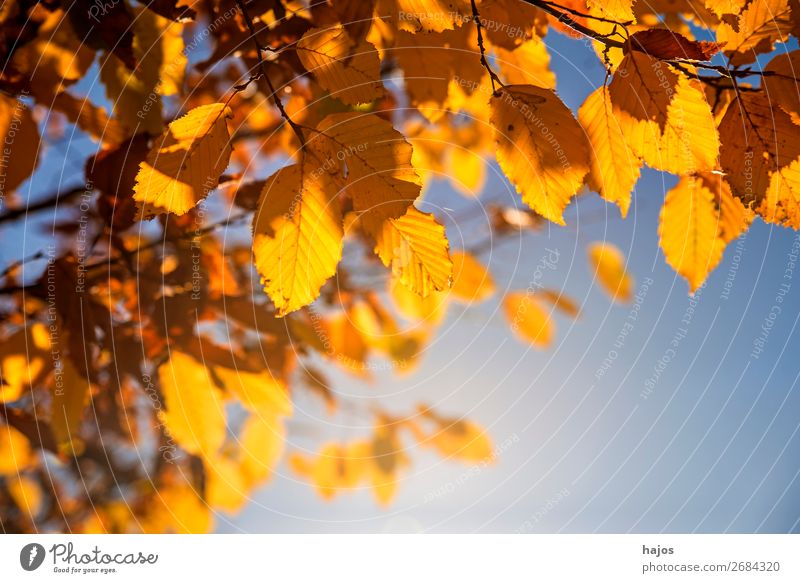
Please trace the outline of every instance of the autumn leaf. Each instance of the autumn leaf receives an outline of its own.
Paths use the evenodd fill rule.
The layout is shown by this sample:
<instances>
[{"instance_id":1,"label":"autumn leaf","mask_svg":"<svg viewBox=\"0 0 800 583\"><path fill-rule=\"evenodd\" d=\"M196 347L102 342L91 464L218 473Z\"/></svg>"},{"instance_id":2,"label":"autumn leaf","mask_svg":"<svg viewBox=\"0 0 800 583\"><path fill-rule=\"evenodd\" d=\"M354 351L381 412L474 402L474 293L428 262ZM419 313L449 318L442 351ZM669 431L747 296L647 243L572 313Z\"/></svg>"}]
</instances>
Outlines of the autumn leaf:
<instances>
[{"instance_id":1,"label":"autumn leaf","mask_svg":"<svg viewBox=\"0 0 800 583\"><path fill-rule=\"evenodd\" d=\"M253 252L256 266L265 290L276 306L279 316L283 316L313 302L317 297L323 284L334 274L342 253L343 239L342 220L335 186L332 181L324 179L314 168L309 158L301 164L288 166L273 174L266 182L253 223Z\"/></svg>"},{"instance_id":2,"label":"autumn leaf","mask_svg":"<svg viewBox=\"0 0 800 583\"><path fill-rule=\"evenodd\" d=\"M533 295L525 292L513 292L506 295L503 301L503 310L512 332L522 340L540 349L550 346L554 338L555 332L555 326L548 313Z\"/></svg>"},{"instance_id":3,"label":"autumn leaf","mask_svg":"<svg viewBox=\"0 0 800 583\"><path fill-rule=\"evenodd\" d=\"M586 131L590 146L591 165L587 183L605 199L618 205L623 218L627 216L631 201L632 191L640 175L642 160L629 147L619 119L615 115L607 87L603 86L594 91L586 100L579 110L578 119Z\"/></svg>"},{"instance_id":4,"label":"autumn leaf","mask_svg":"<svg viewBox=\"0 0 800 583\"><path fill-rule=\"evenodd\" d=\"M739 65L750 63L755 60L755 53L772 51L774 41L785 41L793 26L789 0L752 0L740 13L735 23L722 22L716 29L717 40L723 47L724 52L731 57L732 64Z\"/></svg>"},{"instance_id":5,"label":"autumn leaf","mask_svg":"<svg viewBox=\"0 0 800 583\"><path fill-rule=\"evenodd\" d=\"M366 41L355 43L343 26L339 25L324 29L309 29L298 43L296 49L298 56L306 69L313 74L322 87L331 92L333 96L348 104L369 103L383 96L384 91L380 78L380 62L375 47Z\"/></svg>"},{"instance_id":6,"label":"autumn leaf","mask_svg":"<svg viewBox=\"0 0 800 583\"><path fill-rule=\"evenodd\" d=\"M541 38L535 36L511 50L500 48L495 48L498 64L505 79L510 85L533 85L545 88L554 89L556 85L556 78L550 67L550 57L545 44Z\"/></svg>"},{"instance_id":7,"label":"autumn leaf","mask_svg":"<svg viewBox=\"0 0 800 583\"><path fill-rule=\"evenodd\" d=\"M633 0L586 0L586 4L592 11L592 12L616 21L625 22L635 21L635 17L633 11Z\"/></svg>"},{"instance_id":8,"label":"autumn leaf","mask_svg":"<svg viewBox=\"0 0 800 583\"><path fill-rule=\"evenodd\" d=\"M796 79L800 72L800 51L794 51L787 53L782 53L775 56L764 68L765 75L762 80L771 102L779 105L788 113L792 114L794 122L800 120L800 88Z\"/></svg>"},{"instance_id":9,"label":"autumn leaf","mask_svg":"<svg viewBox=\"0 0 800 583\"><path fill-rule=\"evenodd\" d=\"M190 356L179 351L172 351L169 360L158 368L158 376L164 400L165 410L159 412L162 420L171 437L187 452L208 458L215 456L225 438L226 428L224 406L221 395L205 366Z\"/></svg>"},{"instance_id":10,"label":"autumn leaf","mask_svg":"<svg viewBox=\"0 0 800 583\"><path fill-rule=\"evenodd\" d=\"M631 301L633 294L633 279L628 273L626 267L626 260L621 250L616 246L607 242L595 242L588 246L587 251L591 267L598 282L606 293L615 301L625 303Z\"/></svg>"},{"instance_id":11,"label":"autumn leaf","mask_svg":"<svg viewBox=\"0 0 800 583\"><path fill-rule=\"evenodd\" d=\"M742 94L729 107L719 126L722 145L720 156L722 168L735 196L762 217L765 221L795 228L800 228L800 150L800 136L789 114L780 108L774 108L766 96Z\"/></svg>"},{"instance_id":12,"label":"autumn leaf","mask_svg":"<svg viewBox=\"0 0 800 583\"><path fill-rule=\"evenodd\" d=\"M475 303L484 301L495 293L496 287L494 280L488 269L471 254L465 251L456 251L451 253L451 259L453 263L453 282L450 292L451 297L467 303Z\"/></svg>"},{"instance_id":13,"label":"autumn leaf","mask_svg":"<svg viewBox=\"0 0 800 583\"><path fill-rule=\"evenodd\" d=\"M704 41L693 41L676 32L665 29L649 29L635 32L626 42L626 51L639 51L661 60L678 59L684 59L700 61L707 61L720 50L721 44Z\"/></svg>"},{"instance_id":14,"label":"autumn leaf","mask_svg":"<svg viewBox=\"0 0 800 583\"><path fill-rule=\"evenodd\" d=\"M439 32L446 30L451 30L462 24L466 16L471 13L469 9L469 0L396 0L397 10L398 29L410 32L428 31Z\"/></svg>"},{"instance_id":15,"label":"autumn leaf","mask_svg":"<svg viewBox=\"0 0 800 583\"><path fill-rule=\"evenodd\" d=\"M145 132L156 135L163 131L162 110L162 97L181 93L187 63L182 36L184 25L165 19L145 7L134 7L133 33L133 53L137 66L132 69L110 52L100 59L100 78L106 90L106 95L111 102L114 116L125 126L130 134Z\"/></svg>"},{"instance_id":16,"label":"autumn leaf","mask_svg":"<svg viewBox=\"0 0 800 583\"><path fill-rule=\"evenodd\" d=\"M65 456L81 454L84 447L84 441L81 436L81 425L85 407L88 402L91 392L91 384L77 369L69 358L62 358L55 369L52 381L52 405L50 425L60 453Z\"/></svg>"},{"instance_id":17,"label":"autumn leaf","mask_svg":"<svg viewBox=\"0 0 800 583\"><path fill-rule=\"evenodd\" d=\"M718 175L682 176L677 185L668 192L661 212L659 228L660 244L668 263L680 274L686 278L692 294L702 285L708 275L719 263L727 243L744 232L749 224L746 211L740 202L734 198L727 183Z\"/></svg>"},{"instance_id":18,"label":"autumn leaf","mask_svg":"<svg viewBox=\"0 0 800 583\"><path fill-rule=\"evenodd\" d=\"M0 137L7 153L0 158L0 191L4 194L13 192L33 173L39 162L39 151L40 137L38 128L29 110L21 100L14 99L0 92Z\"/></svg>"},{"instance_id":19,"label":"autumn leaf","mask_svg":"<svg viewBox=\"0 0 800 583\"><path fill-rule=\"evenodd\" d=\"M620 64L608 89L614 114L630 148L650 166L657 169L678 174L712 170L716 167L720 142L711 110L697 81L675 71L670 66L642 53L634 51L628 54Z\"/></svg>"},{"instance_id":20,"label":"autumn leaf","mask_svg":"<svg viewBox=\"0 0 800 583\"><path fill-rule=\"evenodd\" d=\"M564 224L563 211L580 188L589 169L588 145L583 131L565 104L550 90L530 85L516 85L503 87L491 100L492 116L491 122L495 130L498 163L522 196L524 202L539 214L560 225Z\"/></svg>"},{"instance_id":21,"label":"autumn leaf","mask_svg":"<svg viewBox=\"0 0 800 583\"><path fill-rule=\"evenodd\" d=\"M224 104L216 103L193 109L182 117L170 123L166 131L156 140L145 161L141 163L134 190L134 199L138 202L139 217L149 218L157 214L169 212L181 216L195 206L217 187L219 177L228 165L231 151L226 120L232 113Z\"/></svg>"}]
</instances>

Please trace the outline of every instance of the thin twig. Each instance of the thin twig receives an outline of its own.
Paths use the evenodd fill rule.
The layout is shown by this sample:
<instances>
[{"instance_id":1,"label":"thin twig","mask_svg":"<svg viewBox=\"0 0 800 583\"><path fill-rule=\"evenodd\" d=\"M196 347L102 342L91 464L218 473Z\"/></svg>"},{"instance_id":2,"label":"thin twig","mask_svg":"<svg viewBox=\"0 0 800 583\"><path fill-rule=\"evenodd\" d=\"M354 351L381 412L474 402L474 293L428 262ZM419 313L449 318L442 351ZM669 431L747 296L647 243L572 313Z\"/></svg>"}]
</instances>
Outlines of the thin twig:
<instances>
[{"instance_id":1,"label":"thin twig","mask_svg":"<svg viewBox=\"0 0 800 583\"><path fill-rule=\"evenodd\" d=\"M259 44L254 23L244 4L244 0L235 0L242 14L251 36L257 54L259 73L251 77L248 82L238 87L244 88L251 82L257 79L263 79L265 82L270 92L270 96L274 104L279 111L281 116L288 124L292 129L300 142L301 146L305 144L305 138L301 127L293 121L286 111L270 78L266 70L266 65L263 59L262 52L266 49Z\"/></svg>"},{"instance_id":2,"label":"thin twig","mask_svg":"<svg viewBox=\"0 0 800 583\"><path fill-rule=\"evenodd\" d=\"M480 15L475 0L471 0L472 13L477 29L477 40L480 52L480 61L489 74L492 86L493 93L497 94L497 85L503 87L504 85L498 76L491 67L486 57L486 52L482 34L482 30L483 26L481 22Z\"/></svg>"}]
</instances>

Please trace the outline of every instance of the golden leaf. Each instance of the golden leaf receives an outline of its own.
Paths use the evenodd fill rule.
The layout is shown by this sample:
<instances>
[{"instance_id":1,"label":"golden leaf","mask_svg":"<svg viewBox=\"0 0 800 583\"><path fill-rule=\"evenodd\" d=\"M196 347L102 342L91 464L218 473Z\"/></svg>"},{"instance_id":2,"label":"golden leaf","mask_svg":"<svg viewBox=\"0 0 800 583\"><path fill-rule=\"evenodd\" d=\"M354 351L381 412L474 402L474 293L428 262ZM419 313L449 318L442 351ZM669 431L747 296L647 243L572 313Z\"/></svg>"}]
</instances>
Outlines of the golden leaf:
<instances>
[{"instance_id":1,"label":"golden leaf","mask_svg":"<svg viewBox=\"0 0 800 583\"><path fill-rule=\"evenodd\" d=\"M84 410L91 392L90 382L81 374L69 358L61 358L58 365L54 370L54 376L52 386L52 405L50 425L60 453L64 455L80 454L83 450L84 443L80 436L80 428Z\"/></svg>"},{"instance_id":2,"label":"golden leaf","mask_svg":"<svg viewBox=\"0 0 800 583\"><path fill-rule=\"evenodd\" d=\"M306 32L297 44L296 49L299 58L305 68L314 75L320 85L338 99L350 105L372 102L382 97L385 93L380 76L380 61L375 47L366 41L355 43L341 24L324 29L312 28Z\"/></svg>"},{"instance_id":3,"label":"golden leaf","mask_svg":"<svg viewBox=\"0 0 800 583\"><path fill-rule=\"evenodd\" d=\"M223 367L214 367L214 372L224 387L235 395L243 405L254 413L268 415L272 414L291 415L292 411L292 404L286 387L282 381L273 377L269 370L257 373Z\"/></svg>"},{"instance_id":4,"label":"golden leaf","mask_svg":"<svg viewBox=\"0 0 800 583\"><path fill-rule=\"evenodd\" d=\"M242 454L240 463L242 476L247 487L251 488L268 480L278 462L283 451L286 435L286 431L283 423L279 417L261 414L254 414L249 416L245 422L240 435L240 445Z\"/></svg>"},{"instance_id":5,"label":"golden leaf","mask_svg":"<svg viewBox=\"0 0 800 583\"><path fill-rule=\"evenodd\" d=\"M541 38L535 36L512 50L508 50L498 47L494 49L497 56L497 62L504 77L508 84L521 85L533 85L546 88L554 89L556 85L556 78L550 67L550 57L547 47Z\"/></svg>"},{"instance_id":6,"label":"golden leaf","mask_svg":"<svg viewBox=\"0 0 800 583\"><path fill-rule=\"evenodd\" d=\"M226 428L224 406L221 395L205 366L188 355L177 351L172 351L169 360L158 368L158 372L165 409L159 413L163 423L172 438L187 452L209 458L216 455L225 438Z\"/></svg>"},{"instance_id":7,"label":"golden leaf","mask_svg":"<svg viewBox=\"0 0 800 583\"><path fill-rule=\"evenodd\" d=\"M624 219L627 215L631 200L631 193L639 177L642 161L628 146L620 123L613 111L608 89L604 86L594 91L586 100L579 110L578 115L579 121L586 131L591 149L591 167L587 182L592 189L597 191L605 200L617 204Z\"/></svg>"},{"instance_id":8,"label":"golden leaf","mask_svg":"<svg viewBox=\"0 0 800 583\"><path fill-rule=\"evenodd\" d=\"M33 173L39 162L39 149L40 137L37 125L32 116L30 111L21 100L12 98L0 92L0 137L3 145L4 155L0 156L0 193L4 197L10 194Z\"/></svg>"},{"instance_id":9,"label":"golden leaf","mask_svg":"<svg viewBox=\"0 0 800 583\"><path fill-rule=\"evenodd\" d=\"M431 293L424 298L393 278L390 278L388 284L390 296L399 313L412 322L430 325L436 325L445 317L447 305L447 294L439 292Z\"/></svg>"},{"instance_id":10,"label":"golden leaf","mask_svg":"<svg viewBox=\"0 0 800 583\"><path fill-rule=\"evenodd\" d=\"M754 62L756 53L772 51L775 41L785 41L792 30L793 25L789 0L751 0L740 14L735 26L723 20L716 29L717 42L724 44L723 51L727 54L732 56L732 64L739 65Z\"/></svg>"},{"instance_id":11,"label":"golden leaf","mask_svg":"<svg viewBox=\"0 0 800 583\"><path fill-rule=\"evenodd\" d=\"M764 68L763 84L771 102L779 105L787 112L793 115L796 122L800 113L800 88L796 79L800 76L800 49L791 52L778 54Z\"/></svg>"},{"instance_id":12,"label":"golden leaf","mask_svg":"<svg viewBox=\"0 0 800 583\"><path fill-rule=\"evenodd\" d=\"M138 204L139 215L146 218L169 212L179 215L185 214L217 187L219 177L229 164L231 149L226 118L232 115L230 109L220 102L194 108L182 117L170 123L166 131L156 139L145 161L141 161L134 191L134 198Z\"/></svg>"},{"instance_id":13,"label":"golden leaf","mask_svg":"<svg viewBox=\"0 0 800 583\"><path fill-rule=\"evenodd\" d=\"M27 438L15 428L7 425L2 425L0 428L0 476L7 476L16 475L26 468L27 468L33 459L33 453Z\"/></svg>"},{"instance_id":14,"label":"golden leaf","mask_svg":"<svg viewBox=\"0 0 800 583\"><path fill-rule=\"evenodd\" d=\"M312 168L311 155L302 164L285 167L271 176L265 184L253 222L253 251L256 265L266 292L274 303L281 317L311 303L318 297L321 287L335 272L342 254L343 242L342 218L335 183L328 177Z\"/></svg>"},{"instance_id":15,"label":"golden leaf","mask_svg":"<svg viewBox=\"0 0 800 583\"><path fill-rule=\"evenodd\" d=\"M677 73L668 65L643 53L633 51L623 59L608 89L616 119L631 149L653 168L678 174L712 170L716 167L719 148L719 141L714 119L699 82Z\"/></svg>"},{"instance_id":16,"label":"golden leaf","mask_svg":"<svg viewBox=\"0 0 800 583\"><path fill-rule=\"evenodd\" d=\"M466 26L453 30L448 30L441 32L421 32L413 33L398 31L391 53L396 59L404 74L404 87L411 105L418 108L421 114L432 122L439 121L448 109L453 109L446 104L453 91L452 84L458 79L457 85L467 92L472 93L477 89L485 72L478 57L472 58L463 56L469 51L473 51L477 41L474 26Z\"/></svg>"},{"instance_id":17,"label":"golden leaf","mask_svg":"<svg viewBox=\"0 0 800 583\"><path fill-rule=\"evenodd\" d=\"M586 3L592 13L617 21L626 22L636 21L633 11L633 0L586 0Z\"/></svg>"},{"instance_id":18,"label":"golden leaf","mask_svg":"<svg viewBox=\"0 0 800 583\"><path fill-rule=\"evenodd\" d=\"M395 0L397 9L397 25L400 30L411 32L429 31L438 32L449 30L461 25L467 15L471 14L469 7L469 0Z\"/></svg>"},{"instance_id":19,"label":"golden leaf","mask_svg":"<svg viewBox=\"0 0 800 583\"><path fill-rule=\"evenodd\" d=\"M555 326L548 313L539 303L533 295L523 292L511 292L504 297L503 306L505 316L513 333L521 339L537 348L545 348L551 345L555 334Z\"/></svg>"},{"instance_id":20,"label":"golden leaf","mask_svg":"<svg viewBox=\"0 0 800 583\"><path fill-rule=\"evenodd\" d=\"M376 243L375 252L386 266L390 268L394 276L407 287L423 297L435 291L439 291L449 288L452 278L453 266L448 253L449 246L444 227L438 223L432 214L423 213L411 206L403 217L386 220L380 232L376 234Z\"/></svg>"},{"instance_id":21,"label":"golden leaf","mask_svg":"<svg viewBox=\"0 0 800 583\"><path fill-rule=\"evenodd\" d=\"M692 294L702 285L708 275L720 262L726 244L746 229L747 224L745 208L733 196L727 184L719 175L683 176L674 188L668 192L661 212L659 228L660 245L670 266L687 279Z\"/></svg>"},{"instance_id":22,"label":"golden leaf","mask_svg":"<svg viewBox=\"0 0 800 583\"><path fill-rule=\"evenodd\" d=\"M489 270L471 254L465 251L456 251L451 253L451 259L453 263L453 282L450 293L453 298L469 303L476 303L484 301L495 293L495 283Z\"/></svg>"},{"instance_id":23,"label":"golden leaf","mask_svg":"<svg viewBox=\"0 0 800 583\"><path fill-rule=\"evenodd\" d=\"M621 250L613 244L606 242L596 242L589 245L587 251L594 274L604 291L616 302L629 302L633 296L633 279L626 271L626 260Z\"/></svg>"},{"instance_id":24,"label":"golden leaf","mask_svg":"<svg viewBox=\"0 0 800 583\"><path fill-rule=\"evenodd\" d=\"M106 89L106 94L112 105L114 116L133 134L145 132L156 136L163 131L161 96L180 94L187 62L182 35L183 25L164 18L143 7L133 7L134 19L133 53L138 66L132 71L115 55L107 54L100 59L100 78Z\"/></svg>"},{"instance_id":25,"label":"golden leaf","mask_svg":"<svg viewBox=\"0 0 800 583\"><path fill-rule=\"evenodd\" d=\"M563 211L583 184L583 180L589 169L588 146L584 132L566 105L550 90L530 85L505 86L491 100L492 115L491 122L495 130L497 145L497 159L504 172L522 195L523 201L539 214L560 225L564 224Z\"/></svg>"},{"instance_id":26,"label":"golden leaf","mask_svg":"<svg viewBox=\"0 0 800 583\"><path fill-rule=\"evenodd\" d=\"M400 132L394 129L390 123L374 115L355 113L343 113L328 115L316 128L324 135L315 137L312 145L319 144L319 149L327 152L327 159L321 163L335 169L347 168L347 175L342 194L352 197L354 209L360 214L360 222L366 232L376 238L383 228L384 220L402 217L420 193L420 180L411 164L412 148Z\"/></svg>"},{"instance_id":27,"label":"golden leaf","mask_svg":"<svg viewBox=\"0 0 800 583\"><path fill-rule=\"evenodd\" d=\"M767 221L796 229L800 227L800 133L788 113L776 106L763 94L741 94L729 107L719 126L722 143L720 163L735 196Z\"/></svg>"}]
</instances>

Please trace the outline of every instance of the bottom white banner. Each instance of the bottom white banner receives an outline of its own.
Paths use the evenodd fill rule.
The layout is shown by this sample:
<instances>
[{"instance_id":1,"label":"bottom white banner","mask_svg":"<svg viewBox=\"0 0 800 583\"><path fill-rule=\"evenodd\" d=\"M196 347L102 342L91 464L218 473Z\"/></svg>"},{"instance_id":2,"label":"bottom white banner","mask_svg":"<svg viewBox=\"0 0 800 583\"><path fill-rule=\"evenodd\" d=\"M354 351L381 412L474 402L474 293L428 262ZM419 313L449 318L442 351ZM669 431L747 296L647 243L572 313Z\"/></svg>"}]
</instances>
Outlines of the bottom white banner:
<instances>
[{"instance_id":1,"label":"bottom white banner","mask_svg":"<svg viewBox=\"0 0 800 583\"><path fill-rule=\"evenodd\" d=\"M201 536L139 535L5 535L0 538L0 581L98 580L119 582L164 581L169 577L199 575L202 582L222 578L233 583L255 575L259 581L304 582L310 581L376 583L443 580L464 582L521 581L573 582L578 581L704 581L800 582L800 538L794 535L349 535L205 535Z\"/></svg>"}]
</instances>

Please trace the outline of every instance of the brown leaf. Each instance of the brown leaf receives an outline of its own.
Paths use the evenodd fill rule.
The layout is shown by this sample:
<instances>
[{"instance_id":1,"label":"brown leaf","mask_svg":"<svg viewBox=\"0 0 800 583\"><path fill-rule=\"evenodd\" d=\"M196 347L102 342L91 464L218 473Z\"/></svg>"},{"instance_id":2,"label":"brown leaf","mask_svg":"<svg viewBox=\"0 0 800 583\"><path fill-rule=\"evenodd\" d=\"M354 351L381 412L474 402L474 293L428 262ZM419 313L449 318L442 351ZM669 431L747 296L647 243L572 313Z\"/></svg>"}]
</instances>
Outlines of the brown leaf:
<instances>
[{"instance_id":1,"label":"brown leaf","mask_svg":"<svg viewBox=\"0 0 800 583\"><path fill-rule=\"evenodd\" d=\"M631 51L637 51L645 53L662 60L675 59L686 59L700 61L707 61L723 47L724 43L690 40L678 33L665 29L650 29L634 33L628 40L624 50L626 54Z\"/></svg>"}]
</instances>

